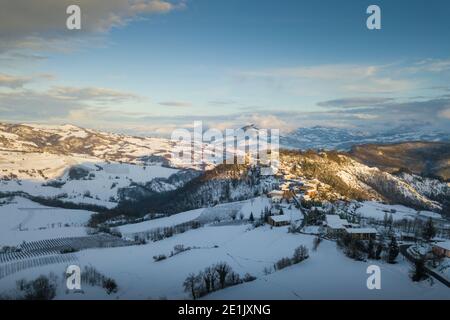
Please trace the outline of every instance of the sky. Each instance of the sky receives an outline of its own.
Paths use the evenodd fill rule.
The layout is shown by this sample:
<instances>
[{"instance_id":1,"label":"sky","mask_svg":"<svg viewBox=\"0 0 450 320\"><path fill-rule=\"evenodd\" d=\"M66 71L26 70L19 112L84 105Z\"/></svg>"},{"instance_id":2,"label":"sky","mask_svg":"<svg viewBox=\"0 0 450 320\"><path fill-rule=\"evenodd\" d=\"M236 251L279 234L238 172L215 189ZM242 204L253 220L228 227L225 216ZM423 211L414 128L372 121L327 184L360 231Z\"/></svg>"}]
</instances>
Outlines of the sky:
<instances>
[{"instance_id":1,"label":"sky","mask_svg":"<svg viewBox=\"0 0 450 320\"><path fill-rule=\"evenodd\" d=\"M128 0L0 0L0 122L72 124L96 129L136 134L165 135L175 129L192 126L194 121L203 121L205 126L221 129L237 127L253 123L262 128L279 129L285 132L304 126L328 126L378 131L407 126L423 126L446 131L450 131L450 2L445 0L408 0L385 1L345 0ZM75 3L81 8L81 30L68 30L66 26L66 7ZM381 10L381 30L369 30L366 25L368 5L377 4Z\"/></svg>"}]
</instances>

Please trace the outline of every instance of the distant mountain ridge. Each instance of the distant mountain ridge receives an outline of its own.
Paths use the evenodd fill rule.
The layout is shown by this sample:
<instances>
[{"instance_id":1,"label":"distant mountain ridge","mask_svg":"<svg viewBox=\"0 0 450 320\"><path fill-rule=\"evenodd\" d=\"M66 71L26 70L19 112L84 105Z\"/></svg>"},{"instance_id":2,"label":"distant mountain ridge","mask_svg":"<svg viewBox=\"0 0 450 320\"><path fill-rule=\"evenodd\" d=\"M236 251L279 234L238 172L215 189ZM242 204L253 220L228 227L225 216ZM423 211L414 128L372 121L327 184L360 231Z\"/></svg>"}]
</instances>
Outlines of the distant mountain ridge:
<instances>
[{"instance_id":1,"label":"distant mountain ridge","mask_svg":"<svg viewBox=\"0 0 450 320\"><path fill-rule=\"evenodd\" d=\"M206 167L190 167L171 158L174 143L168 139L139 137L100 132L68 125L55 126L0 124L0 195L25 194L60 203L87 204L128 211L158 212L173 213L230 201L243 200L265 193L276 183L271 176L261 176L256 169L248 165L235 166L210 164ZM429 173L444 179L448 176L449 143L439 142L410 142L397 145L393 144L385 145L373 144L354 147L351 152L282 150L280 154L281 171L303 179L317 179L324 186L320 199L332 201L341 199L389 201L417 208L438 211L448 211L449 188L445 182L419 176ZM302 142L313 146L340 146L367 140L368 134L343 129L315 127L303 130ZM246 130L258 130L257 126L249 125ZM292 135L292 139L298 144L300 136ZM402 137L408 136L403 132Z\"/></svg>"},{"instance_id":2,"label":"distant mountain ridge","mask_svg":"<svg viewBox=\"0 0 450 320\"><path fill-rule=\"evenodd\" d=\"M303 150L312 149L321 149L330 150L349 151L355 145L367 144L371 143L376 144L395 143L409 141L429 141L433 142L446 141L450 141L450 132L445 132L438 130L434 130L427 127L413 127L405 126L392 129L377 133L371 133L358 130L330 127L314 126L316 127L309 127L299 128L287 134L283 135L280 139L280 145L285 148L290 149L299 149Z\"/></svg>"},{"instance_id":3,"label":"distant mountain ridge","mask_svg":"<svg viewBox=\"0 0 450 320\"><path fill-rule=\"evenodd\" d=\"M404 142L400 143L379 145L381 144L372 144L353 146L349 154L353 159L372 167L377 167L385 171L393 173L402 170L406 170L418 175L438 177L444 180L450 180L450 142Z\"/></svg>"}]
</instances>

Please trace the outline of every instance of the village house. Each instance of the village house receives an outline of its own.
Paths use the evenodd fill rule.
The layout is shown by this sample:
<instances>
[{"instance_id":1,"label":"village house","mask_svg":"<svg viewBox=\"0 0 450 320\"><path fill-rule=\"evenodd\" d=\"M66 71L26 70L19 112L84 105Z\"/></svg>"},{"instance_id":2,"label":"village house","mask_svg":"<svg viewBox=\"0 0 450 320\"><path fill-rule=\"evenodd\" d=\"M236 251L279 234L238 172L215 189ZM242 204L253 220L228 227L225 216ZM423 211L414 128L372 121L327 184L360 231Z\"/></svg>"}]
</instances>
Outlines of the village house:
<instances>
[{"instance_id":1,"label":"village house","mask_svg":"<svg viewBox=\"0 0 450 320\"><path fill-rule=\"evenodd\" d=\"M286 202L290 203L291 202L292 202L294 195L295 194L291 191L285 191L283 195L283 199L287 201Z\"/></svg>"},{"instance_id":2,"label":"village house","mask_svg":"<svg viewBox=\"0 0 450 320\"><path fill-rule=\"evenodd\" d=\"M271 200L272 204L278 204L282 202L283 197L281 196L274 196L270 198L272 199Z\"/></svg>"},{"instance_id":3,"label":"village house","mask_svg":"<svg viewBox=\"0 0 450 320\"><path fill-rule=\"evenodd\" d=\"M443 242L439 242L433 245L432 251L436 254L438 255L445 256L449 258L450 258L450 241L447 241Z\"/></svg>"},{"instance_id":4,"label":"village house","mask_svg":"<svg viewBox=\"0 0 450 320\"><path fill-rule=\"evenodd\" d=\"M344 234L345 233L345 229L349 226L349 222L345 219L341 219L338 215L326 215L326 220L325 222L327 235L332 238L336 238Z\"/></svg>"},{"instance_id":5,"label":"village house","mask_svg":"<svg viewBox=\"0 0 450 320\"><path fill-rule=\"evenodd\" d=\"M291 223L291 219L289 216L285 215L278 215L276 216L269 216L268 221L269 224L276 227L285 226L290 224Z\"/></svg>"},{"instance_id":6,"label":"village house","mask_svg":"<svg viewBox=\"0 0 450 320\"><path fill-rule=\"evenodd\" d=\"M289 213L281 215L271 216L268 217L268 223L273 226L277 227L289 225L293 222L296 222L302 219L302 217L301 213L297 211L294 211Z\"/></svg>"},{"instance_id":7,"label":"village house","mask_svg":"<svg viewBox=\"0 0 450 320\"><path fill-rule=\"evenodd\" d=\"M269 192L268 195L269 198L278 197L282 197L284 193L284 191L280 190L273 190Z\"/></svg>"},{"instance_id":8,"label":"village house","mask_svg":"<svg viewBox=\"0 0 450 320\"><path fill-rule=\"evenodd\" d=\"M377 234L377 230L373 228L346 228L345 231L346 234L350 235L352 239L357 240L366 240L375 239Z\"/></svg>"},{"instance_id":9,"label":"village house","mask_svg":"<svg viewBox=\"0 0 450 320\"><path fill-rule=\"evenodd\" d=\"M417 241L417 237L415 233L407 232L401 232L400 237L401 240L404 241Z\"/></svg>"}]
</instances>

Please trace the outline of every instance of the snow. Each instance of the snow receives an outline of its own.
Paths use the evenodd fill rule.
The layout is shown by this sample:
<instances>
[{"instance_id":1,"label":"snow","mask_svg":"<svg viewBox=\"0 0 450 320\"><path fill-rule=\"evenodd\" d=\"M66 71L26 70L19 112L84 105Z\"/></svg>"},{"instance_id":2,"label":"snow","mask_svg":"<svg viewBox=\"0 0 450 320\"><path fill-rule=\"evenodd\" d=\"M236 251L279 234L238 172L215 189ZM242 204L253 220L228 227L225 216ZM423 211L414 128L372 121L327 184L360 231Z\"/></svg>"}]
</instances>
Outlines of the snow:
<instances>
[{"instance_id":1,"label":"snow","mask_svg":"<svg viewBox=\"0 0 450 320\"><path fill-rule=\"evenodd\" d=\"M64 156L45 153L31 153L13 158L10 153L0 152L0 168L17 176L20 180L10 180L0 181L0 192L10 192L21 191L36 196L57 198L62 201L99 205L111 208L116 206L117 193L120 188L128 187L133 183L145 183L157 178L167 178L180 171L177 169L169 168L158 165L151 165L147 166L135 164L128 164L111 162L107 163L95 157L79 156ZM68 169L75 166L85 168L93 176L86 179L72 180L68 177ZM56 181L62 184L58 187L47 186L49 182ZM0 171L0 176L5 173Z\"/></svg>"},{"instance_id":2,"label":"snow","mask_svg":"<svg viewBox=\"0 0 450 320\"><path fill-rule=\"evenodd\" d=\"M231 220L231 215L236 213L236 219L240 219L241 213L244 219L248 219L253 212L253 214L255 219L259 217L264 208L270 206L270 202L268 198L264 197L258 197L248 200L223 204L212 207L198 209L180 213L165 217L142 222L134 224L129 224L117 227L117 228L124 236L132 238L135 233L145 232L160 228L175 226L184 223L196 220L205 223L221 220Z\"/></svg>"},{"instance_id":3,"label":"snow","mask_svg":"<svg viewBox=\"0 0 450 320\"><path fill-rule=\"evenodd\" d=\"M450 241L447 241L443 242L439 242L434 245L436 246L442 248L446 250L450 251Z\"/></svg>"},{"instance_id":4,"label":"snow","mask_svg":"<svg viewBox=\"0 0 450 320\"><path fill-rule=\"evenodd\" d=\"M85 294L67 294L63 283L59 286L57 299L146 299L153 298L184 299L189 297L183 290L182 283L189 273L196 273L208 266L221 261L228 263L235 271L242 275L249 273L257 277L256 281L235 286L209 295L204 299L449 299L448 288L436 282L432 286L428 282L414 283L409 278L409 265L399 257L399 264L391 265L377 261L357 262L344 256L336 247L334 242L323 240L316 251L311 250L315 236L287 233L287 227L271 228L267 226L254 229L248 225L226 226L217 226L211 225L171 237L160 241L138 246L116 248L84 250L76 253L79 267L93 266L103 274L116 280L119 286L119 292L109 296L97 288L85 287ZM20 272L0 280L0 291L7 291L14 287L16 280L24 277L29 279L51 272L61 276L67 266L60 264L45 266ZM294 249L300 245L304 245L309 248L310 258L299 264L268 275L264 273L264 268L271 268L276 261L283 257L292 256ZM382 276L382 290L368 290L366 286L367 276L366 270L371 263L380 265ZM169 255L174 246L180 244L192 249L158 262L154 261L152 257L161 254Z\"/></svg>"},{"instance_id":5,"label":"snow","mask_svg":"<svg viewBox=\"0 0 450 320\"><path fill-rule=\"evenodd\" d=\"M392 215L394 221L400 221L404 219L412 220L416 218L426 218L430 217L434 219L442 219L441 215L437 213L428 211L418 211L414 209L401 205L392 205L384 204L379 202L371 201L366 201L361 203L361 207L356 210L356 213L366 218L372 218L378 220L383 220L385 215L385 214Z\"/></svg>"},{"instance_id":6,"label":"snow","mask_svg":"<svg viewBox=\"0 0 450 320\"><path fill-rule=\"evenodd\" d=\"M433 270L437 272L444 277L449 281L450 281L450 258L446 257L445 257L441 263L440 264L440 265L433 269Z\"/></svg>"},{"instance_id":7,"label":"snow","mask_svg":"<svg viewBox=\"0 0 450 320\"><path fill-rule=\"evenodd\" d=\"M124 236L128 236L135 233L150 231L159 228L169 227L188 222L197 219L202 213L205 209L196 209L166 217L150 220L139 223L133 224L129 224L117 227L118 231L120 231Z\"/></svg>"},{"instance_id":8,"label":"snow","mask_svg":"<svg viewBox=\"0 0 450 320\"><path fill-rule=\"evenodd\" d=\"M269 217L275 222L284 222L289 221L287 222L293 221L297 221L302 219L303 217L300 213L300 212L296 211L298 212L292 212L288 214L279 215Z\"/></svg>"},{"instance_id":9,"label":"snow","mask_svg":"<svg viewBox=\"0 0 450 320\"><path fill-rule=\"evenodd\" d=\"M326 215L326 222L328 227L335 229L343 229L344 227L344 225L348 225L349 224L347 220L343 219L342 219L337 215Z\"/></svg>"},{"instance_id":10,"label":"snow","mask_svg":"<svg viewBox=\"0 0 450 320\"><path fill-rule=\"evenodd\" d=\"M346 257L336 250L336 245L329 241L323 241L320 245L318 251L310 253L311 257L301 263L260 278L253 282L247 283L215 292L204 299L230 299L239 300L254 299L258 300L273 299L285 299L290 300L313 299L325 300L332 299L342 300L381 299L450 299L450 294L446 286L436 281L432 286L428 281L417 283L412 282L409 276L410 264L400 257L398 263L393 265L377 261L357 262ZM367 267L373 264L378 265L381 270L381 290L369 290L366 285L368 276Z\"/></svg>"},{"instance_id":11,"label":"snow","mask_svg":"<svg viewBox=\"0 0 450 320\"><path fill-rule=\"evenodd\" d=\"M352 234L376 234L377 232L377 230L373 228L346 228L346 232Z\"/></svg>"},{"instance_id":12,"label":"snow","mask_svg":"<svg viewBox=\"0 0 450 320\"><path fill-rule=\"evenodd\" d=\"M6 204L0 205L0 246L16 246L20 244L24 241L34 241L48 239L86 235L85 226L91 217L92 212L81 210L74 210L46 207L20 197L15 197L12 201Z\"/></svg>"}]
</instances>

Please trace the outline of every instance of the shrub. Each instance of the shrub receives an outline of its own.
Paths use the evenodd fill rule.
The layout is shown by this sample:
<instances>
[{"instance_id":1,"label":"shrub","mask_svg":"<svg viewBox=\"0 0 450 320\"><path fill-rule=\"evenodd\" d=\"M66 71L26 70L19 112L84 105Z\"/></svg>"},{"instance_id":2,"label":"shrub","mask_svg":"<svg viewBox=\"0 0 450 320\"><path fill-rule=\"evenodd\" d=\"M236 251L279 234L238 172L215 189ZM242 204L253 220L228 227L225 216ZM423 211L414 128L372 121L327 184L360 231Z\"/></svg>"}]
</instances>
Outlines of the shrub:
<instances>
[{"instance_id":1,"label":"shrub","mask_svg":"<svg viewBox=\"0 0 450 320\"><path fill-rule=\"evenodd\" d=\"M154 256L153 257L154 261L156 262L161 261L167 259L167 256L163 254L158 255Z\"/></svg>"},{"instance_id":2,"label":"shrub","mask_svg":"<svg viewBox=\"0 0 450 320\"><path fill-rule=\"evenodd\" d=\"M411 272L411 277L414 282L417 282L427 278L426 270L425 265L425 260L422 256L421 258L417 259L414 264L414 268Z\"/></svg>"},{"instance_id":3,"label":"shrub","mask_svg":"<svg viewBox=\"0 0 450 320\"><path fill-rule=\"evenodd\" d=\"M56 278L52 273L49 277L42 275L32 281L20 280L17 283L17 287L19 291L24 292L23 299L28 300L52 300L56 295L56 289L57 287L56 282Z\"/></svg>"},{"instance_id":4,"label":"shrub","mask_svg":"<svg viewBox=\"0 0 450 320\"><path fill-rule=\"evenodd\" d=\"M249 282L253 281L257 279L256 277L248 273L246 273L243 278L243 280L242 278L243 282Z\"/></svg>"},{"instance_id":5,"label":"shrub","mask_svg":"<svg viewBox=\"0 0 450 320\"><path fill-rule=\"evenodd\" d=\"M315 251L319 248L318 247L322 241L323 240L319 237L315 237L317 238L314 238L313 243L313 251Z\"/></svg>"},{"instance_id":6,"label":"shrub","mask_svg":"<svg viewBox=\"0 0 450 320\"><path fill-rule=\"evenodd\" d=\"M299 263L303 261L309 257L309 251L303 244L295 249L292 259L292 263L294 264Z\"/></svg>"},{"instance_id":7,"label":"shrub","mask_svg":"<svg viewBox=\"0 0 450 320\"><path fill-rule=\"evenodd\" d=\"M184 245L180 244L174 246L172 255L174 255L187 251L191 249L191 247L184 247Z\"/></svg>"},{"instance_id":8,"label":"shrub","mask_svg":"<svg viewBox=\"0 0 450 320\"><path fill-rule=\"evenodd\" d=\"M264 275L268 275L272 273L273 273L273 269L270 267L266 267L263 269L263 273Z\"/></svg>"},{"instance_id":9,"label":"shrub","mask_svg":"<svg viewBox=\"0 0 450 320\"><path fill-rule=\"evenodd\" d=\"M64 254L71 253L79 251L78 250L72 247L67 247L69 248L64 248L60 250L61 255L62 254Z\"/></svg>"},{"instance_id":10,"label":"shrub","mask_svg":"<svg viewBox=\"0 0 450 320\"><path fill-rule=\"evenodd\" d=\"M280 270L292 265L292 262L290 258L286 257L284 258L282 258L275 263L274 267L276 270Z\"/></svg>"},{"instance_id":11,"label":"shrub","mask_svg":"<svg viewBox=\"0 0 450 320\"><path fill-rule=\"evenodd\" d=\"M115 293L118 291L118 287L117 284L114 279L108 278L104 280L102 286L106 291L109 296L111 293Z\"/></svg>"}]
</instances>

